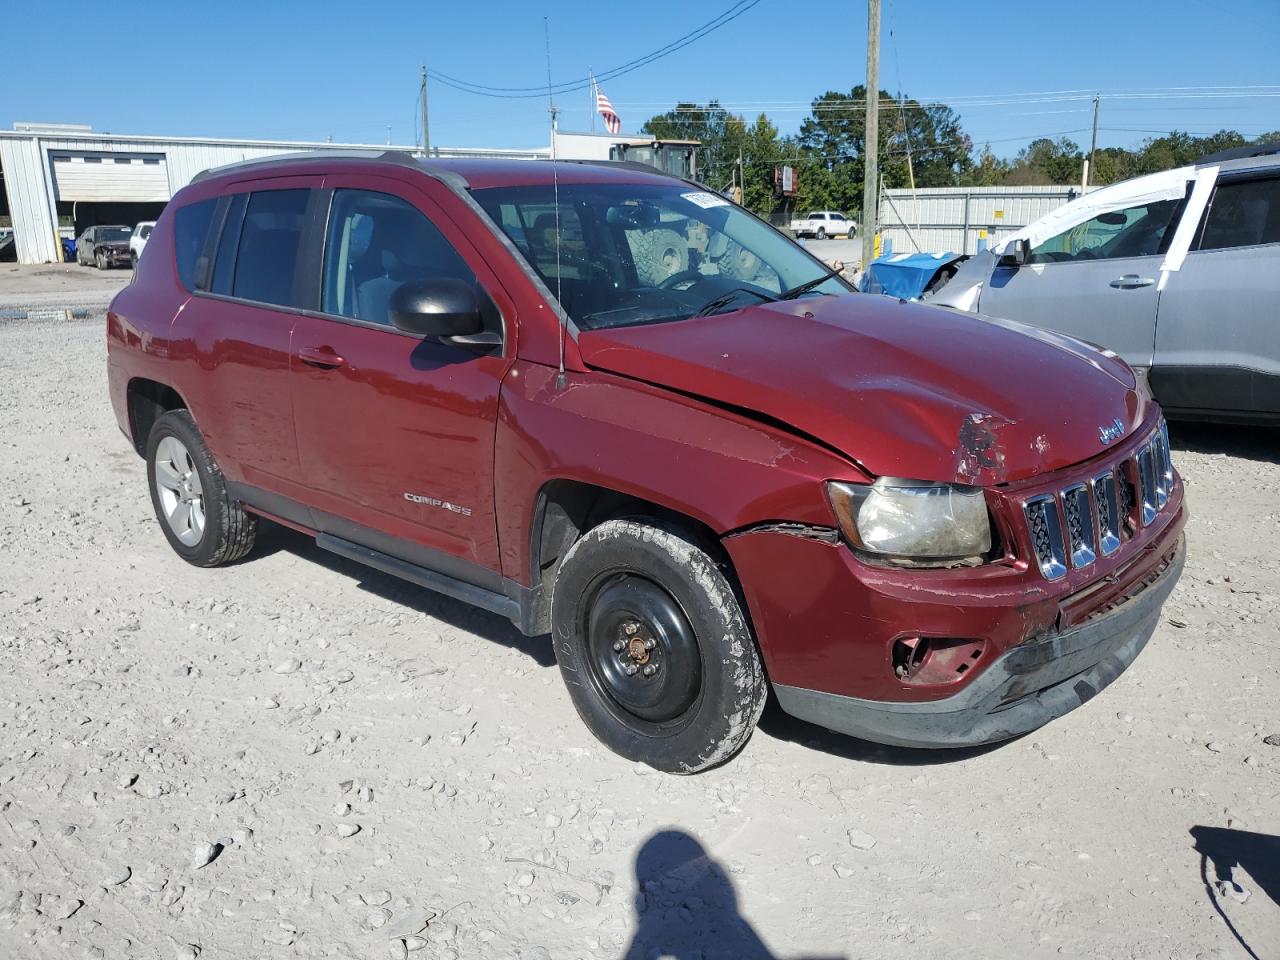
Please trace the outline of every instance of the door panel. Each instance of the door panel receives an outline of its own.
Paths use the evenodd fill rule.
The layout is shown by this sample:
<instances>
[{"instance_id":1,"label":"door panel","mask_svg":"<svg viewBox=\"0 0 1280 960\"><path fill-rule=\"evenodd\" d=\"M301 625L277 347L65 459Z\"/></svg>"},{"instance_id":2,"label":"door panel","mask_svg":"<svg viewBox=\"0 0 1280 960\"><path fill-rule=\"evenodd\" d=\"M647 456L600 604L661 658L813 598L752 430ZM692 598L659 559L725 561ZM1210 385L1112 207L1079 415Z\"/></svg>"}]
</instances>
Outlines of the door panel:
<instances>
[{"instance_id":1,"label":"door panel","mask_svg":"<svg viewBox=\"0 0 1280 960\"><path fill-rule=\"evenodd\" d=\"M480 356L461 348L406 335L387 324L387 299L398 283L437 275L460 276L486 272L461 234L423 192L402 182L357 176L326 179L326 187L336 187L327 230L325 264L321 271L321 315L300 316L293 332L292 376L296 431L302 472L314 506L337 521L318 517L322 530L349 537L350 522L371 528L402 543L398 555L424 564L416 545L495 570L499 567L493 499L493 450L500 384L510 362L502 350ZM482 287L508 305L506 298L487 283ZM501 328L496 305L489 308Z\"/></svg>"},{"instance_id":2,"label":"door panel","mask_svg":"<svg viewBox=\"0 0 1280 960\"><path fill-rule=\"evenodd\" d=\"M1159 276L1165 253L1175 233L1185 200L1171 198L1139 201L1126 208L1103 211L1038 243L1031 251L1031 262L1018 268L996 266L980 297L980 311L1058 331L1110 348L1134 367L1149 367L1153 356Z\"/></svg>"},{"instance_id":3,"label":"door panel","mask_svg":"<svg viewBox=\"0 0 1280 960\"><path fill-rule=\"evenodd\" d=\"M189 403L216 461L229 479L242 481L280 492L283 483L298 477L298 457L294 438L290 367L290 338L294 316L288 312L196 294L174 320L175 350L189 349L198 369L191 375Z\"/></svg>"},{"instance_id":4,"label":"door panel","mask_svg":"<svg viewBox=\"0 0 1280 960\"><path fill-rule=\"evenodd\" d=\"M291 493L300 476L293 420L291 370L291 333L297 316L293 293L297 263L296 253L311 196L322 185L319 177L269 181L244 185L247 203L237 194L226 206L238 215L224 217L215 248L200 242L192 253L214 254L219 266L226 266L225 286L213 285L217 295L198 291L174 320L173 330L182 350L187 348L199 369L191 379L189 403L214 456L230 480L248 483L278 493Z\"/></svg>"},{"instance_id":5,"label":"door panel","mask_svg":"<svg viewBox=\"0 0 1280 960\"><path fill-rule=\"evenodd\" d=\"M1190 252L1179 271L1171 273L1161 299L1157 324L1155 357L1151 375L1152 390L1162 405L1176 409L1198 409L1260 414L1280 414L1280 317L1277 313L1277 278L1280 274L1280 243L1229 249Z\"/></svg>"},{"instance_id":6,"label":"door panel","mask_svg":"<svg viewBox=\"0 0 1280 960\"><path fill-rule=\"evenodd\" d=\"M997 266L980 294L979 312L1061 332L1109 348L1135 367L1150 366L1154 347L1158 281L1162 256L1053 263L1033 263L1016 268Z\"/></svg>"}]
</instances>

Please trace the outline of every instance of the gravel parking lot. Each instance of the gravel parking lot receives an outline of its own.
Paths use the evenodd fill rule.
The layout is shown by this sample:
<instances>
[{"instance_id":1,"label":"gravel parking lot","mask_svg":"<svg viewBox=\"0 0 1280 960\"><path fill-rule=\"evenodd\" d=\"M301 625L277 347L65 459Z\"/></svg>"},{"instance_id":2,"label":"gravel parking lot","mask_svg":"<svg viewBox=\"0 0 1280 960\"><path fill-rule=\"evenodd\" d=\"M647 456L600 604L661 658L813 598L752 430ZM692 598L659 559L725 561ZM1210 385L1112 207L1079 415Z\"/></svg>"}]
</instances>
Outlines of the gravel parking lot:
<instances>
[{"instance_id":1,"label":"gravel parking lot","mask_svg":"<svg viewBox=\"0 0 1280 960\"><path fill-rule=\"evenodd\" d=\"M101 303L129 275L72 268L0 271L0 839L0 958L307 957L363 958L936 957L1211 958L1275 956L1280 949L1280 554L1280 449L1274 431L1175 427L1175 462L1186 478L1190 510L1188 567L1153 641L1128 674L1076 713L997 749L930 753L876 747L790 720L771 706L745 753L727 766L694 778L669 778L619 760L596 744L576 717L545 641L524 639L503 620L322 553L300 534L272 527L246 562L212 572L183 565L169 550L152 516L143 464L117 430L106 395ZM17 309L34 304L74 310L69 318Z\"/></svg>"}]
</instances>

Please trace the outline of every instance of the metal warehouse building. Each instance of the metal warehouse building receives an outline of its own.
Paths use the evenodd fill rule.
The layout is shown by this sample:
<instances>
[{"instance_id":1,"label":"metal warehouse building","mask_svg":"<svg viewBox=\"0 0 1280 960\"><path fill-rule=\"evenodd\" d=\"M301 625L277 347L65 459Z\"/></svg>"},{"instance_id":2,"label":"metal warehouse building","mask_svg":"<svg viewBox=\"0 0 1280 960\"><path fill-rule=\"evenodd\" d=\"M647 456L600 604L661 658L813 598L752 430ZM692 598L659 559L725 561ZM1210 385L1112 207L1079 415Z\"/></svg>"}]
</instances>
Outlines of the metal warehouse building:
<instances>
[{"instance_id":1,"label":"metal warehouse building","mask_svg":"<svg viewBox=\"0 0 1280 960\"><path fill-rule=\"evenodd\" d=\"M881 195L879 223L882 237L893 253L942 252L973 254L1047 214L1080 194L1079 188L1062 186L997 186L993 187L960 187L884 190Z\"/></svg>"},{"instance_id":2,"label":"metal warehouse building","mask_svg":"<svg viewBox=\"0 0 1280 960\"><path fill-rule=\"evenodd\" d=\"M77 236L86 227L101 224L132 224L155 219L171 196L206 168L277 154L320 149L350 148L417 152L416 147L383 145L115 135L95 132L82 125L15 123L13 131L0 131L0 215L11 217L18 261L26 264L61 261L60 225L71 224ZM538 159L548 156L548 150L432 148L432 156Z\"/></svg>"}]
</instances>

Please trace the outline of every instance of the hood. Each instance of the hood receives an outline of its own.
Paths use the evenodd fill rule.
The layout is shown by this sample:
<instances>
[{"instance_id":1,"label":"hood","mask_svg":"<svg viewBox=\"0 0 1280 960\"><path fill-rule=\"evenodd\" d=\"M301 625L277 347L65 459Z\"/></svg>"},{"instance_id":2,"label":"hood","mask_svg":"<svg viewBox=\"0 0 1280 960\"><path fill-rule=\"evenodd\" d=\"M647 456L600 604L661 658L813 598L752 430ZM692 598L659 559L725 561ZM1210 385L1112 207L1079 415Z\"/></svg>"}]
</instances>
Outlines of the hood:
<instances>
[{"instance_id":1,"label":"hood","mask_svg":"<svg viewBox=\"0 0 1280 960\"><path fill-rule=\"evenodd\" d=\"M725 314L670 323L580 332L578 346L587 365L669 388L781 422L840 451L876 475L986 485L1016 481L1087 460L1105 450L1099 429L1120 420L1126 437L1145 418L1148 393L1138 389L1132 370L1114 355L1076 340L1015 323L864 294L763 304Z\"/></svg>"}]
</instances>

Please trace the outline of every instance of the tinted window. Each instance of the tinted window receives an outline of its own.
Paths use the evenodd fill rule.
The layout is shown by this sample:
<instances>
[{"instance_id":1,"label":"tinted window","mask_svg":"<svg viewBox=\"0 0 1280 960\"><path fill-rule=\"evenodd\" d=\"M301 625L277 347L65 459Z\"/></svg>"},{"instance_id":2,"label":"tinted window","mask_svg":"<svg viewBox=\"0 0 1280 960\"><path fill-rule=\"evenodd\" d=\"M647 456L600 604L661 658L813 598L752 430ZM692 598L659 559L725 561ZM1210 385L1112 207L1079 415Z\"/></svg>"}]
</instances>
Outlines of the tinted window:
<instances>
[{"instance_id":1,"label":"tinted window","mask_svg":"<svg viewBox=\"0 0 1280 960\"><path fill-rule=\"evenodd\" d=\"M235 257L248 196L242 193L233 196L224 219L215 259L212 283L210 288L214 293L230 295L235 272Z\"/></svg>"},{"instance_id":2,"label":"tinted window","mask_svg":"<svg viewBox=\"0 0 1280 960\"><path fill-rule=\"evenodd\" d=\"M1156 255L1166 249L1166 238L1172 238L1175 217L1182 200L1163 200L1103 213L1043 242L1032 249L1030 262L1035 263L1110 259Z\"/></svg>"},{"instance_id":3,"label":"tinted window","mask_svg":"<svg viewBox=\"0 0 1280 960\"><path fill-rule=\"evenodd\" d=\"M1220 249L1280 242L1280 179L1260 179L1223 183L1217 188L1206 218L1199 249Z\"/></svg>"},{"instance_id":4,"label":"tinted window","mask_svg":"<svg viewBox=\"0 0 1280 960\"><path fill-rule=\"evenodd\" d=\"M182 285L189 290L195 289L198 281L203 278L197 277L197 266L204 249L217 200L211 199L184 206L176 211L174 225L174 242L177 266Z\"/></svg>"},{"instance_id":5,"label":"tinted window","mask_svg":"<svg viewBox=\"0 0 1280 960\"><path fill-rule=\"evenodd\" d=\"M475 285L476 277L447 239L420 211L401 199L385 194L354 190L335 190L325 246L322 310L328 313L381 324L390 324L388 306L392 291L407 281L451 277Z\"/></svg>"},{"instance_id":6,"label":"tinted window","mask_svg":"<svg viewBox=\"0 0 1280 960\"><path fill-rule=\"evenodd\" d=\"M239 242L232 292L233 296L263 303L288 306L293 304L294 274L310 190L305 189L252 192L248 201Z\"/></svg>"}]
</instances>

